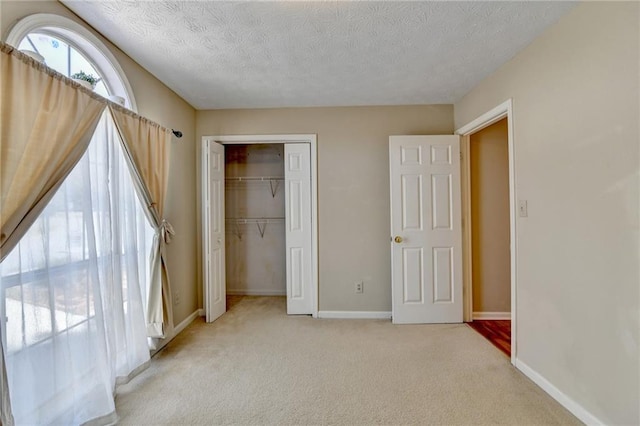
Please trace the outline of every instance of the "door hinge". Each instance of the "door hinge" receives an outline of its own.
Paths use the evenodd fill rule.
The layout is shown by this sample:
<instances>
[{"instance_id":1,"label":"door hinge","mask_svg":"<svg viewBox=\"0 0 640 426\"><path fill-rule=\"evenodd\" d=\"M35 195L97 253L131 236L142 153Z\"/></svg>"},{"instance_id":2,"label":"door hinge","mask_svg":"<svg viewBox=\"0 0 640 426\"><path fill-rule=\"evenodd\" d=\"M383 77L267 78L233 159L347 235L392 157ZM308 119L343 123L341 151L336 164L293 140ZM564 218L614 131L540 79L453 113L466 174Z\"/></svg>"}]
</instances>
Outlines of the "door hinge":
<instances>
[{"instance_id":1,"label":"door hinge","mask_svg":"<svg viewBox=\"0 0 640 426\"><path fill-rule=\"evenodd\" d=\"M459 154L460 154L460 160L464 159L463 158L463 154L461 150Z\"/></svg>"}]
</instances>

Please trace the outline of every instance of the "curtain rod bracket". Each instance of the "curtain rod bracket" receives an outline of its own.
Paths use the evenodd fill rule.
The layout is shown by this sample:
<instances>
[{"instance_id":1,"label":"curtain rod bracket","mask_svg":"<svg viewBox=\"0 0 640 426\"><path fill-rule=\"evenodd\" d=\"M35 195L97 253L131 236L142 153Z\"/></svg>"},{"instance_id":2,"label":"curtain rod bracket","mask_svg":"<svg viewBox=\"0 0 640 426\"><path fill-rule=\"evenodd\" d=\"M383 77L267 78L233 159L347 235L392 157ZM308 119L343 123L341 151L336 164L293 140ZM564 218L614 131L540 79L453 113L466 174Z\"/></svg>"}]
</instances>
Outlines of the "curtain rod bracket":
<instances>
[{"instance_id":1,"label":"curtain rod bracket","mask_svg":"<svg viewBox=\"0 0 640 426\"><path fill-rule=\"evenodd\" d=\"M181 131L172 129L172 133L178 138L182 138L183 134Z\"/></svg>"}]
</instances>

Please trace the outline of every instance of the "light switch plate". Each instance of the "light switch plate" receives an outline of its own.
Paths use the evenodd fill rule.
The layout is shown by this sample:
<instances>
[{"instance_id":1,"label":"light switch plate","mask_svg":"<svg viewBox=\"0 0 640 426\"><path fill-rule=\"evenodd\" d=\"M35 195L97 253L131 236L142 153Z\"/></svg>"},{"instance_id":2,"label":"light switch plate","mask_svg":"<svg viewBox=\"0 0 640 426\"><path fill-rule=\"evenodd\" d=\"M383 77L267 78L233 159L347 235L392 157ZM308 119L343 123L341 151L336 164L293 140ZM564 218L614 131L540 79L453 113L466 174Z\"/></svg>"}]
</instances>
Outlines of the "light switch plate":
<instances>
[{"instance_id":1,"label":"light switch plate","mask_svg":"<svg viewBox=\"0 0 640 426\"><path fill-rule=\"evenodd\" d=\"M520 217L528 217L528 211L527 200L519 200L519 206L518 208Z\"/></svg>"}]
</instances>

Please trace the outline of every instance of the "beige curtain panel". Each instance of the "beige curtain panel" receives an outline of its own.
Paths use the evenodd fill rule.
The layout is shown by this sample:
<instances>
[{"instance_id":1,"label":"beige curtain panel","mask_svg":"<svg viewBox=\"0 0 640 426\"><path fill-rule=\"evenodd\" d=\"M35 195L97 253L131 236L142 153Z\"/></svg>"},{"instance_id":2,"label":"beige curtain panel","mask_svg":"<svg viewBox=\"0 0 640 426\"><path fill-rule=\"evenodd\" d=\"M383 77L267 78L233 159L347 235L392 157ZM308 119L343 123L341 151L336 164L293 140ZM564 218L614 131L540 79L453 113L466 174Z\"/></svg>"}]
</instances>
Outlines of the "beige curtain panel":
<instances>
[{"instance_id":1,"label":"beige curtain panel","mask_svg":"<svg viewBox=\"0 0 640 426\"><path fill-rule=\"evenodd\" d=\"M47 68L3 43L1 49L0 149L0 259L4 259L36 219L63 181L85 152L106 104L103 100L77 88L67 79L54 72L49 73Z\"/></svg>"},{"instance_id":2,"label":"beige curtain panel","mask_svg":"<svg viewBox=\"0 0 640 426\"><path fill-rule=\"evenodd\" d=\"M170 131L121 107L110 105L110 109L120 135L124 150L138 194L143 202L146 214L156 231L151 254L151 273L147 304L147 332L149 337L158 338L165 338L170 331L168 327L173 327L173 317L170 286L167 269L165 245L169 243L174 232L172 227L164 218L164 205L167 187L169 167L169 152L171 137Z\"/></svg>"},{"instance_id":3,"label":"beige curtain panel","mask_svg":"<svg viewBox=\"0 0 640 426\"><path fill-rule=\"evenodd\" d=\"M59 74L17 51L11 46L1 43L0 48L0 189L0 261L4 259L39 215L69 173L85 152L106 104L96 95L77 89L77 85ZM0 420L4 426L13 424L2 345L2 336L0 336Z\"/></svg>"}]
</instances>

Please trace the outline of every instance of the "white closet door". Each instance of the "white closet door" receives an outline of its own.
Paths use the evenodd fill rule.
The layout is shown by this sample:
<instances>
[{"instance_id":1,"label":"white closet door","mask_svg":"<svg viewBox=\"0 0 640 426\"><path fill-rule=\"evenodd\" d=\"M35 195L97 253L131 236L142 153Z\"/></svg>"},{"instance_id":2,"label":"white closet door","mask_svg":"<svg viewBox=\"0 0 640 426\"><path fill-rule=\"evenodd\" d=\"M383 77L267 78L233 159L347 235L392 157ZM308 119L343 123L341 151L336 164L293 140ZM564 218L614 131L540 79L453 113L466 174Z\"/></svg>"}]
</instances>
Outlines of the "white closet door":
<instances>
[{"instance_id":1,"label":"white closet door","mask_svg":"<svg viewBox=\"0 0 640 426\"><path fill-rule=\"evenodd\" d=\"M287 143L285 147L285 161L286 249L287 314L312 314L314 297L312 293L312 243L311 198L311 168L310 145L305 143Z\"/></svg>"},{"instance_id":2,"label":"white closet door","mask_svg":"<svg viewBox=\"0 0 640 426\"><path fill-rule=\"evenodd\" d=\"M225 196L224 192L225 184L225 166L224 145L208 140L205 151L207 157L203 159L203 170L207 176L207 183L204 189L203 212L206 216L204 233L205 237L205 248L206 252L204 266L205 284L206 322L212 322L226 312L226 288L225 265Z\"/></svg>"}]
</instances>

